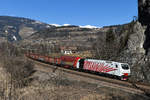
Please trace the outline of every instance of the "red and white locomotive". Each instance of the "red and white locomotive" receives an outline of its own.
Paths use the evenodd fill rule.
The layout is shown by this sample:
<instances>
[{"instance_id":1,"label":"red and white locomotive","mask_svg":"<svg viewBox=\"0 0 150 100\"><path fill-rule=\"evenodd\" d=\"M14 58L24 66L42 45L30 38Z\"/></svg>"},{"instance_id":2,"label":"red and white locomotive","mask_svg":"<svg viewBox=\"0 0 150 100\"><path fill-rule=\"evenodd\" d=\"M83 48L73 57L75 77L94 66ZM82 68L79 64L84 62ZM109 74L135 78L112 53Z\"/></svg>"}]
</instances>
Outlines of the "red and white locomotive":
<instances>
[{"instance_id":1,"label":"red and white locomotive","mask_svg":"<svg viewBox=\"0 0 150 100\"><path fill-rule=\"evenodd\" d=\"M43 56L41 55L28 53L27 55L26 53L26 56L36 60L42 61L48 63L57 65L67 68L71 68L78 69L86 71L90 71L102 74L108 75L115 76L122 80L127 80L130 75L130 68L128 64L126 63L122 63L111 61L102 60L90 59L85 59L80 57L64 56L57 57Z\"/></svg>"},{"instance_id":2,"label":"red and white locomotive","mask_svg":"<svg viewBox=\"0 0 150 100\"><path fill-rule=\"evenodd\" d=\"M77 68L80 68L84 70L87 70L100 73L103 74L115 76L122 80L127 80L130 75L130 68L128 64L126 63L122 63L111 61L100 60L92 59L80 59L77 65Z\"/></svg>"}]
</instances>

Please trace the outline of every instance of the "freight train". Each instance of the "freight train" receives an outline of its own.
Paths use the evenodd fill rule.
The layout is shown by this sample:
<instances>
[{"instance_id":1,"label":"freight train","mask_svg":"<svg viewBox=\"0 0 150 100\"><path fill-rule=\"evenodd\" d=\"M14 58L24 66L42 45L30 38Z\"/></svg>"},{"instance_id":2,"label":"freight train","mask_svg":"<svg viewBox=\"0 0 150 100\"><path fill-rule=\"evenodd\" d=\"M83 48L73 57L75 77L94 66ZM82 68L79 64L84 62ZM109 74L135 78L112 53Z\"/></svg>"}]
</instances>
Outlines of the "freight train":
<instances>
[{"instance_id":1,"label":"freight train","mask_svg":"<svg viewBox=\"0 0 150 100\"><path fill-rule=\"evenodd\" d=\"M69 68L85 71L93 72L101 74L106 75L112 76L120 79L121 80L127 80L130 75L130 67L127 63L123 63L111 61L102 60L92 59L88 59L79 57L67 56L54 57L39 55L40 54L27 53L26 56L35 60L41 61L47 63L63 67L68 68Z\"/></svg>"}]
</instances>

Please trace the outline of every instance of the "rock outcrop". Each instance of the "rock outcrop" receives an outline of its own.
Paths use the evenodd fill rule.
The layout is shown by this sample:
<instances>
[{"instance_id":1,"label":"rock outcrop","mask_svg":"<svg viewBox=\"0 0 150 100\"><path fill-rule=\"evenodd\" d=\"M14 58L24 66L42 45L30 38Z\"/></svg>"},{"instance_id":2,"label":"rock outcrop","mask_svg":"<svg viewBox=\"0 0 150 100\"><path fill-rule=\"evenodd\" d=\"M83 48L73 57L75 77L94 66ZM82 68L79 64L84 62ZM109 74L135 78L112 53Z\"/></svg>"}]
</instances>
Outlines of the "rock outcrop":
<instances>
[{"instance_id":1,"label":"rock outcrop","mask_svg":"<svg viewBox=\"0 0 150 100\"><path fill-rule=\"evenodd\" d=\"M109 28L110 29L103 33L105 34L102 38L102 36L99 37L103 40L105 35L106 39L106 40L98 42L100 39L98 40L96 46L98 47L99 45L98 51L100 52L96 52L100 59L112 60L115 61L127 63L130 65L131 69L131 78L135 80L136 81L142 80L143 81L150 82L150 69L149 64L147 60L146 51L143 45L145 44L146 37L145 34L147 27L143 26L142 25L139 21L134 21L128 24L113 27L109 27ZM104 56L107 55L106 58L102 58L100 58ZM103 46L100 44L104 44ZM104 48L105 46L108 48ZM102 47L102 51L100 50ZM107 47L106 45L107 45L109 46ZM108 52L110 54L107 54ZM105 42L107 43L102 43ZM107 50L108 49L110 50Z\"/></svg>"}]
</instances>

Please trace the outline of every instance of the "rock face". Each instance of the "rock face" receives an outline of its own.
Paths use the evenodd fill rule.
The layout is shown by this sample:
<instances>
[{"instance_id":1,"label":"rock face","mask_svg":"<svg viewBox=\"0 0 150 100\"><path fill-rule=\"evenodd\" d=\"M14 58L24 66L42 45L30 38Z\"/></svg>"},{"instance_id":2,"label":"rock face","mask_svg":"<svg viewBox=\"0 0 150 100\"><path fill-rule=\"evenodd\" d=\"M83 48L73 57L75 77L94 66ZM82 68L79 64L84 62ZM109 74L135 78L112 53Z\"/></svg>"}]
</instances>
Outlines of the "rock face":
<instances>
[{"instance_id":1,"label":"rock face","mask_svg":"<svg viewBox=\"0 0 150 100\"><path fill-rule=\"evenodd\" d=\"M124 47L118 55L116 60L120 62L124 62L129 64L131 67L131 78L136 81L142 81L149 82L150 84L150 62L149 64L150 58L150 54L144 46L145 46L145 43L150 43L148 40L149 39L150 39L146 34L148 34L149 36L150 30L149 32L150 28L149 26L143 26L140 22L136 21L126 25L123 25L121 29L119 30L123 30L120 32L122 33L115 31L114 30L115 34L118 34L116 40L117 40L121 41L119 43L124 40L125 36L127 38L126 43ZM121 38L122 36L123 38ZM120 45L122 45L121 43Z\"/></svg>"},{"instance_id":2,"label":"rock face","mask_svg":"<svg viewBox=\"0 0 150 100\"><path fill-rule=\"evenodd\" d=\"M143 46L145 39L145 35L144 34L145 30L143 26L142 28L142 25L138 22L136 22L133 26L133 32L132 30L133 33L129 36L128 43L127 48L128 46L128 50L134 53L134 52L138 53L136 52L140 53L143 53L144 55L145 51L143 47Z\"/></svg>"},{"instance_id":3,"label":"rock face","mask_svg":"<svg viewBox=\"0 0 150 100\"><path fill-rule=\"evenodd\" d=\"M138 0L138 19L139 23L136 24L133 28L133 30L135 30L134 34L130 35L128 43L128 49L130 53L125 53L130 55L130 56L126 58L128 59L129 57L129 61L127 61L131 64L132 68L132 75L133 79L137 80L141 80L145 81L150 82L150 62L149 64L150 58L150 49L149 51L150 45L150 0Z\"/></svg>"},{"instance_id":4,"label":"rock face","mask_svg":"<svg viewBox=\"0 0 150 100\"><path fill-rule=\"evenodd\" d=\"M130 67L131 65L131 73L132 71L131 76L132 78L137 81L142 80L149 82L150 82L150 78L147 78L144 76L149 76L150 74L148 73L145 75L143 74L147 72L145 69L147 69L148 66L145 65L145 50L143 46L146 38L145 37L145 31L146 29L138 22L136 22L133 26L132 28L131 26L132 32L129 36L127 44L127 49L123 51L123 56L121 57L119 57L125 59L126 62L129 63Z\"/></svg>"},{"instance_id":5,"label":"rock face","mask_svg":"<svg viewBox=\"0 0 150 100\"><path fill-rule=\"evenodd\" d=\"M120 52L122 52L124 54L119 58L124 59L124 61L128 63L132 66L138 62L141 57L145 55L145 51L143 47L144 42L145 40L145 36L144 34L145 30L143 26L142 28L142 26L139 22L135 22L127 28L130 28L126 30L126 32L121 33L124 34L127 32L128 34L127 36L128 40L127 38L127 43L124 50Z\"/></svg>"},{"instance_id":6,"label":"rock face","mask_svg":"<svg viewBox=\"0 0 150 100\"><path fill-rule=\"evenodd\" d=\"M138 0L138 13L139 21L144 25L150 24L150 0Z\"/></svg>"},{"instance_id":7,"label":"rock face","mask_svg":"<svg viewBox=\"0 0 150 100\"><path fill-rule=\"evenodd\" d=\"M136 81L142 80L145 81L150 82L150 71L149 73L150 67L149 68L148 65L149 64L146 60L147 58L145 55L145 50L143 46L145 42L146 39L145 32L147 28L147 27L141 25L141 23L137 21L127 24L123 25L114 27L108 27L110 28L107 32L103 33L106 34L103 36L106 36L106 40L104 41L97 42L97 47L99 46L98 50L102 52L96 52L100 59L106 59L104 58L100 58L104 56L105 58L105 54L107 55L106 58L107 56L106 60L110 60L127 63L130 65L131 69L131 78L135 80ZM101 49L104 51L99 50L103 47L104 48L105 45L107 45L108 40L110 40L109 47L109 48ZM104 42L107 42L102 46L100 45ZM117 41L115 42L113 44L113 41ZM107 54L107 51L108 51L109 54ZM105 38L103 37L99 36L102 38ZM109 37L110 39L107 39ZM111 35L106 35L109 34ZM118 47L113 47L116 46ZM111 32L110 30L111 28ZM110 49L108 50L106 49ZM105 52L106 50L106 54ZM113 37L115 38L112 38Z\"/></svg>"}]
</instances>

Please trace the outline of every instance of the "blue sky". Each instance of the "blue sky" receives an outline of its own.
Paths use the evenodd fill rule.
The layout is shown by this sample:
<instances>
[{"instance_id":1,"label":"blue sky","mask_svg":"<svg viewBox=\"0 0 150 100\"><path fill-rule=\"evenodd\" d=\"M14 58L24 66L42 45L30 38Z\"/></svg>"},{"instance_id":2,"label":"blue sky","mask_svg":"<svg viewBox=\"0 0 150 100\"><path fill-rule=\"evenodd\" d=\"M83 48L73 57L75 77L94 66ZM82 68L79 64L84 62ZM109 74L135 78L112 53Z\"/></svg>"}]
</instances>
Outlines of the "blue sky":
<instances>
[{"instance_id":1,"label":"blue sky","mask_svg":"<svg viewBox=\"0 0 150 100\"><path fill-rule=\"evenodd\" d=\"M105 26L111 25L122 24L130 22L133 18L133 16L137 16L137 0L1 0L0 7L0 15L16 16L21 17L29 18L37 20L51 24L63 24L82 25L91 25L100 27Z\"/></svg>"}]
</instances>

